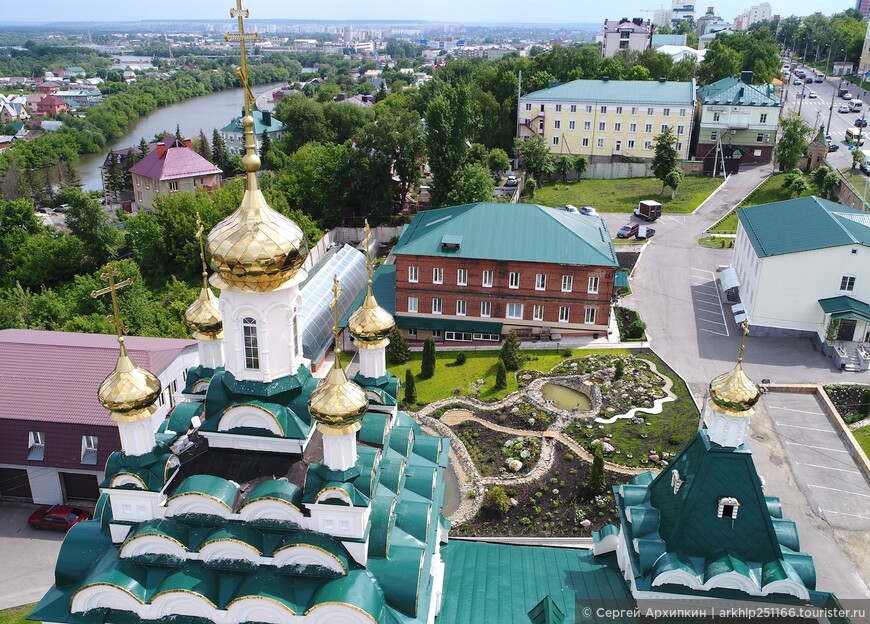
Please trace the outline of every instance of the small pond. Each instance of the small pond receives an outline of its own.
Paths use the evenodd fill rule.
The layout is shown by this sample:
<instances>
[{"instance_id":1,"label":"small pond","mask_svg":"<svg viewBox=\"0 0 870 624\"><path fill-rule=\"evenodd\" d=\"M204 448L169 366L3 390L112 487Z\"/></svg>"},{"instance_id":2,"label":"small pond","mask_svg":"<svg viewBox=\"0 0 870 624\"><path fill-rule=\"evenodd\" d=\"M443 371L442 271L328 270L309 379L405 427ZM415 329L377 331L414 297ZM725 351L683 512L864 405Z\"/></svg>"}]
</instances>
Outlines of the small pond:
<instances>
[{"instance_id":1,"label":"small pond","mask_svg":"<svg viewBox=\"0 0 870 624\"><path fill-rule=\"evenodd\" d=\"M552 383L547 383L542 386L541 391L542 395L546 400L551 401L559 408L565 410L572 410L576 408L582 411L591 409L591 402L589 397L585 394L579 391L560 385Z\"/></svg>"}]
</instances>

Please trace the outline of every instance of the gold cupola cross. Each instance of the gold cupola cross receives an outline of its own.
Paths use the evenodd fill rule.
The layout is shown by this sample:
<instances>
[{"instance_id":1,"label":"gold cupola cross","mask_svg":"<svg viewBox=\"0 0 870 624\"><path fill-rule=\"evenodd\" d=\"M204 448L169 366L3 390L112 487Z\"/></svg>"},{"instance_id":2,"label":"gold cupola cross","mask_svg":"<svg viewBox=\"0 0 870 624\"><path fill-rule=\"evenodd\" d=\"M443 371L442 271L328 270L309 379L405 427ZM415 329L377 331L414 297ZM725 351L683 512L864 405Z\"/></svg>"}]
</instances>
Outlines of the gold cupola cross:
<instances>
[{"instance_id":1,"label":"gold cupola cross","mask_svg":"<svg viewBox=\"0 0 870 624\"><path fill-rule=\"evenodd\" d=\"M114 267L112 263L108 263L106 272L100 276L101 279L108 282L108 286L100 289L94 290L90 293L92 298L96 298L107 293L111 293L112 310L112 314L106 316L107 320L115 326L118 339L122 339L123 335L128 329L121 321L119 305L118 302L117 291L132 284L133 280L129 278L119 282L115 282L115 278L121 275Z\"/></svg>"},{"instance_id":2,"label":"gold cupola cross","mask_svg":"<svg viewBox=\"0 0 870 624\"><path fill-rule=\"evenodd\" d=\"M230 9L230 17L238 19L238 33L226 33L224 36L225 42L238 41L240 45L241 64L237 72L244 90L245 100L245 116L250 115L251 109L255 102L255 99L250 89L248 77L248 69L246 45L246 41L256 41L260 38L257 32L251 34L245 33L244 23L244 19L249 18L250 12L242 7L242 0L236 0L236 8Z\"/></svg>"},{"instance_id":3,"label":"gold cupola cross","mask_svg":"<svg viewBox=\"0 0 870 624\"><path fill-rule=\"evenodd\" d=\"M342 293L339 283L339 279L337 275L334 275L332 291L333 295L333 299L329 304L329 309L333 311L334 319L333 333L335 342L335 350L336 366L340 367L341 365L340 361L339 332L340 314L339 299Z\"/></svg>"}]
</instances>

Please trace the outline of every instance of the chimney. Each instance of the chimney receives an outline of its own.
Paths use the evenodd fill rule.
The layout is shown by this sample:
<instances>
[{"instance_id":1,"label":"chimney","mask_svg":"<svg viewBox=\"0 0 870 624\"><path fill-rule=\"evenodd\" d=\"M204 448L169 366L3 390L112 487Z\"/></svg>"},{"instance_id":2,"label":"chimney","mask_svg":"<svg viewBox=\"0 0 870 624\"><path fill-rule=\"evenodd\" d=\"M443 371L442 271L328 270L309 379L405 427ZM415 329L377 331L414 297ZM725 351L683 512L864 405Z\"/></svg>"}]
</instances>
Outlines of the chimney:
<instances>
[{"instance_id":1,"label":"chimney","mask_svg":"<svg viewBox=\"0 0 870 624\"><path fill-rule=\"evenodd\" d=\"M752 83L753 71L749 70L741 71L740 81L747 85L751 85Z\"/></svg>"},{"instance_id":2,"label":"chimney","mask_svg":"<svg viewBox=\"0 0 870 624\"><path fill-rule=\"evenodd\" d=\"M156 146L158 159L162 159L165 157L167 150L167 145L163 142L159 142Z\"/></svg>"},{"instance_id":3,"label":"chimney","mask_svg":"<svg viewBox=\"0 0 870 624\"><path fill-rule=\"evenodd\" d=\"M188 148L192 148L192 139L190 138L186 138L188 139L184 139L184 145Z\"/></svg>"},{"instance_id":4,"label":"chimney","mask_svg":"<svg viewBox=\"0 0 870 624\"><path fill-rule=\"evenodd\" d=\"M262 111L262 122L264 126L271 126L271 112L267 110L263 110L265 111Z\"/></svg>"}]
</instances>

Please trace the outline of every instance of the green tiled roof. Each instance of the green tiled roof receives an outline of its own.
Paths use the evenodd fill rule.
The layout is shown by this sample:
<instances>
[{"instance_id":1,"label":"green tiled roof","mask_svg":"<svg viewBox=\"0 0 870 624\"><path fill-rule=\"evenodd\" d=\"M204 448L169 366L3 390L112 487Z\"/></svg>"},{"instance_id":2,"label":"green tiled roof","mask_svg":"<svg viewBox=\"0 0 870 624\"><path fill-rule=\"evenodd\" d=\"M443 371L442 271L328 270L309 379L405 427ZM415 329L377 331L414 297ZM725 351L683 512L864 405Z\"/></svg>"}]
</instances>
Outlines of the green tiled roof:
<instances>
[{"instance_id":1,"label":"green tiled roof","mask_svg":"<svg viewBox=\"0 0 870 624\"><path fill-rule=\"evenodd\" d=\"M704 104L712 104L752 106L779 106L779 100L774 96L771 85L753 85L747 84L734 77L727 77L698 89L698 96Z\"/></svg>"},{"instance_id":2,"label":"green tiled roof","mask_svg":"<svg viewBox=\"0 0 870 624\"><path fill-rule=\"evenodd\" d=\"M521 102L532 101L553 101L609 103L667 104L692 106L695 98L695 82L607 80L576 80L546 89L527 94L521 98Z\"/></svg>"},{"instance_id":3,"label":"green tiled roof","mask_svg":"<svg viewBox=\"0 0 870 624\"><path fill-rule=\"evenodd\" d=\"M239 490L238 485L220 477L204 474L197 474L186 478L177 488L169 498L170 502L183 496L196 494L208 496L220 502L231 512L234 508L235 500Z\"/></svg>"},{"instance_id":4,"label":"green tiled roof","mask_svg":"<svg viewBox=\"0 0 870 624\"><path fill-rule=\"evenodd\" d=\"M620 573L613 554L594 558L591 552L568 549L537 547L520 547L479 542L466 542L453 539L442 551L446 568L442 608L437 622L444 624L529 624L529 612L548 595L568 622L577 623L598 621L585 615L580 608L585 604L633 604L628 588Z\"/></svg>"},{"instance_id":5,"label":"green tiled roof","mask_svg":"<svg viewBox=\"0 0 870 624\"><path fill-rule=\"evenodd\" d=\"M263 132L274 133L285 130L286 126L272 115L269 126L263 123L263 112L255 110L250 112L255 120L254 133L259 137ZM239 116L222 129L222 132L243 134L243 129L241 125L242 116Z\"/></svg>"},{"instance_id":6,"label":"green tiled roof","mask_svg":"<svg viewBox=\"0 0 870 624\"><path fill-rule=\"evenodd\" d=\"M759 258L848 245L859 245L870 246L870 214L818 197L813 196L736 209L737 216Z\"/></svg>"},{"instance_id":7,"label":"green tiled roof","mask_svg":"<svg viewBox=\"0 0 870 624\"><path fill-rule=\"evenodd\" d=\"M419 212L403 233L394 251L395 255L441 256L461 258L554 263L614 267L618 266L613 246L604 221L600 218L532 204L519 204L483 202ZM461 247L442 247L442 241L446 235L462 237Z\"/></svg>"},{"instance_id":8,"label":"green tiled roof","mask_svg":"<svg viewBox=\"0 0 870 624\"><path fill-rule=\"evenodd\" d=\"M121 451L116 451L112 453L107 461L105 471L105 479L100 487L112 487L112 481L115 477L122 476L129 477L139 483L138 489L143 489L154 492L160 491L177 468L178 464L173 453L166 443L158 440L154 448L146 454L137 456L127 455ZM128 484L122 487L133 487Z\"/></svg>"},{"instance_id":9,"label":"green tiled roof","mask_svg":"<svg viewBox=\"0 0 870 624\"><path fill-rule=\"evenodd\" d=\"M839 296L835 297L817 300L826 314L831 314L833 319L856 318L870 322L870 305L848 296Z\"/></svg>"}]
</instances>

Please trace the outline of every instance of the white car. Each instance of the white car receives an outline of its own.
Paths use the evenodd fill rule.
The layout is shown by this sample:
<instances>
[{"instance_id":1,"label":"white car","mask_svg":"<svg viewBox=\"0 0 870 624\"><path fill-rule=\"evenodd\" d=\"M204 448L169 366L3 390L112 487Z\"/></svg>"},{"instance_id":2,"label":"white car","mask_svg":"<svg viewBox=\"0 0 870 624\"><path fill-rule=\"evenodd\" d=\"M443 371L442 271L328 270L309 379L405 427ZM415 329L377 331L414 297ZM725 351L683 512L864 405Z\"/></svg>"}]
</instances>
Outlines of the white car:
<instances>
[{"instance_id":1,"label":"white car","mask_svg":"<svg viewBox=\"0 0 870 624\"><path fill-rule=\"evenodd\" d=\"M803 83L801 79L799 78L795 78L793 81L793 85L802 85Z\"/></svg>"},{"instance_id":2,"label":"white car","mask_svg":"<svg viewBox=\"0 0 870 624\"><path fill-rule=\"evenodd\" d=\"M817 96L816 92L811 90L808 94L808 97L812 99L813 98L817 98Z\"/></svg>"},{"instance_id":3,"label":"white car","mask_svg":"<svg viewBox=\"0 0 870 624\"><path fill-rule=\"evenodd\" d=\"M595 216L599 215L598 214L597 210L593 207L589 206L584 206L580 208L580 213L584 215Z\"/></svg>"}]
</instances>

